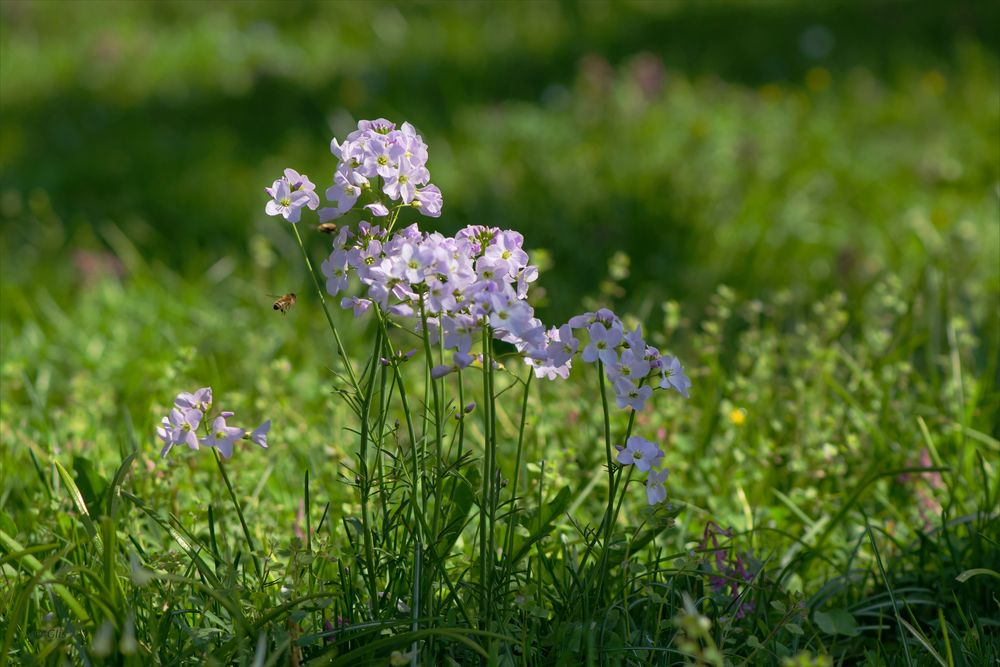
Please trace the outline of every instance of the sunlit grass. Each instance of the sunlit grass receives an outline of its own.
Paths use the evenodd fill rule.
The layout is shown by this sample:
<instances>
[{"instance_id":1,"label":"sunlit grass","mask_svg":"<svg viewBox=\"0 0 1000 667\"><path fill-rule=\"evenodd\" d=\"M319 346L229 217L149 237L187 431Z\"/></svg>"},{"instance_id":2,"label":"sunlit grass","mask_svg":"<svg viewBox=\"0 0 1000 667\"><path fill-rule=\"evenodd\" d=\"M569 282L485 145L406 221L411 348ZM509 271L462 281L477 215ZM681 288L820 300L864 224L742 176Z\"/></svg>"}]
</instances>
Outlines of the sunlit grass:
<instances>
[{"instance_id":1,"label":"sunlit grass","mask_svg":"<svg viewBox=\"0 0 1000 667\"><path fill-rule=\"evenodd\" d=\"M954 577L976 567L1000 572L996 542L996 390L994 328L969 329L961 312L942 312L947 296L928 283L905 285L888 280L861 306L862 318L850 318L836 295L805 310L794 300L747 302L723 289L704 312L680 312L696 329L680 328L663 343L688 357L697 388L688 404L662 402L639 419L664 437L678 519L604 584L625 608L609 607L605 639L598 643L558 611L569 601L540 582L524 590L511 624L522 629L532 664L564 651L628 652L627 661L675 660L646 646L680 649L684 592L714 621L708 635L724 654L766 661L785 654L872 651L895 656L905 640L914 656L926 655L925 641L943 656L949 635L954 664L976 664L998 650L988 628L996 583L988 574L960 583ZM269 299L226 285L207 291L165 274L101 281L64 309L39 294L20 306L34 314L4 345L3 486L7 648L22 656L67 650L100 655L101 624L109 617L116 648L127 630L137 634L134 656L254 655L262 630L268 656L287 655L294 640L308 657L324 648L324 622L356 624L343 596L358 582L334 565L358 548L347 539L358 507L347 468L353 445L349 413L332 393L333 348L323 335L316 302L305 298L287 318L271 311ZM570 488L550 536L539 543L539 567L561 568L572 562L577 530L599 517L605 495L600 420L590 403L594 388L584 377L564 391L540 384L529 396L524 491L529 499L546 489ZM259 583L233 504L210 456L175 456L160 462L151 430L177 385L224 387L236 412L266 412L275 422L269 451L238 450L228 468L268 583ZM716 571L715 552L696 549L708 521L734 530L718 547L745 561L754 578L735 601L710 587L707 575ZM378 646L364 626L342 633L352 650ZM643 522L641 505L628 501L623 511L623 533ZM497 415L502 438L516 437L517 413ZM343 321L346 347L358 350L367 335ZM890 599L872 547L876 544L895 602ZM406 581L393 585L401 600L413 597ZM397 649L417 639L399 629ZM462 619L438 619L443 629Z\"/></svg>"}]
</instances>

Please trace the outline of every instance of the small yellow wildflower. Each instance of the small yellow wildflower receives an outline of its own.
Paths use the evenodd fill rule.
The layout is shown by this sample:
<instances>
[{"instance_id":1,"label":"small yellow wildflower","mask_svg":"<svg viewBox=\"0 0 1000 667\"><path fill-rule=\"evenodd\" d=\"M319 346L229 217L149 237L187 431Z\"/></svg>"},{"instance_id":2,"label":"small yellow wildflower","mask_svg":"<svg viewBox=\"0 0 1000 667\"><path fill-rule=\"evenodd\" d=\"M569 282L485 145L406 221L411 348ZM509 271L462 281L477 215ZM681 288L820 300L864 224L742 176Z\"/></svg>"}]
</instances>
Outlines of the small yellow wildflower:
<instances>
[{"instance_id":1,"label":"small yellow wildflower","mask_svg":"<svg viewBox=\"0 0 1000 667\"><path fill-rule=\"evenodd\" d=\"M746 410L742 408L733 408L729 414L729 418L732 423L737 426L741 426L745 423L746 419Z\"/></svg>"}]
</instances>

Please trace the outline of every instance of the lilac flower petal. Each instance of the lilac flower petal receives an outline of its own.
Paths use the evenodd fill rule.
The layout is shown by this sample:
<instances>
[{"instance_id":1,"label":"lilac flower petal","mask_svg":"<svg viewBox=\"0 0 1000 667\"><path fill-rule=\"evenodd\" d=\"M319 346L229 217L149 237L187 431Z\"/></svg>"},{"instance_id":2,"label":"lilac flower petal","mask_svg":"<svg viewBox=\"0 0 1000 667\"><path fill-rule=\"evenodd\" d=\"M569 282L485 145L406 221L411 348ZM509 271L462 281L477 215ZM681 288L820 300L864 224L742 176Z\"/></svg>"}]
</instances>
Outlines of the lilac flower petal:
<instances>
[{"instance_id":1,"label":"lilac flower petal","mask_svg":"<svg viewBox=\"0 0 1000 667\"><path fill-rule=\"evenodd\" d=\"M233 453L233 440L224 439L216 442L215 446L223 457L227 459L231 458Z\"/></svg>"},{"instance_id":2,"label":"lilac flower petal","mask_svg":"<svg viewBox=\"0 0 1000 667\"><path fill-rule=\"evenodd\" d=\"M439 379L447 375L456 370L454 366L443 365L439 365L432 368L430 374L432 379Z\"/></svg>"},{"instance_id":3,"label":"lilac flower petal","mask_svg":"<svg viewBox=\"0 0 1000 667\"><path fill-rule=\"evenodd\" d=\"M373 216L380 217L384 217L389 215L389 210L384 204L376 202L365 206L364 209L370 211Z\"/></svg>"},{"instance_id":4,"label":"lilac flower petal","mask_svg":"<svg viewBox=\"0 0 1000 667\"><path fill-rule=\"evenodd\" d=\"M269 418L250 434L250 441L265 449L268 449L267 436L271 426L271 421Z\"/></svg>"}]
</instances>

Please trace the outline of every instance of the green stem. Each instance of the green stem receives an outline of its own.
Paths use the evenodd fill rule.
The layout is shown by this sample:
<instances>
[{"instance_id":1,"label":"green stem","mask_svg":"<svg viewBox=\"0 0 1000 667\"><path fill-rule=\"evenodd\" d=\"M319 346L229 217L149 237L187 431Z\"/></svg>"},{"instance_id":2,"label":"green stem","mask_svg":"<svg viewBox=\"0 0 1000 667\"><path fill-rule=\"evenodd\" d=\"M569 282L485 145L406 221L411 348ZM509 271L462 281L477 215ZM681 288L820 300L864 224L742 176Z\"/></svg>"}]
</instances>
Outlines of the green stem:
<instances>
[{"instance_id":1,"label":"green stem","mask_svg":"<svg viewBox=\"0 0 1000 667\"><path fill-rule=\"evenodd\" d=\"M221 455L217 449L213 448L213 452L221 475L227 488L241 524L242 529L249 548L257 577L261 584L263 580L260 564L256 554L256 549L249 528L247 524L240 504L236 496L231 482L223 464Z\"/></svg>"},{"instance_id":2,"label":"green stem","mask_svg":"<svg viewBox=\"0 0 1000 667\"><path fill-rule=\"evenodd\" d=\"M407 394L398 363L394 363L393 367L397 388L399 392L402 409L409 439L411 444L412 462L412 499L410 503L410 516L415 519L422 516L420 509L420 495L418 486L419 476L419 464L417 452L417 441L409 408ZM376 307L376 314L384 340L390 354L390 358L395 358L395 351L390 340L384 314L380 308Z\"/></svg>"},{"instance_id":3,"label":"green stem","mask_svg":"<svg viewBox=\"0 0 1000 667\"><path fill-rule=\"evenodd\" d=\"M384 491L387 479L384 470L384 460L382 444L386 431L386 425L388 417L392 390L392 386L389 382L389 372L386 365L381 365L379 372L379 413L377 421L376 456L376 477ZM386 498L392 493L379 493L379 502L382 512L383 523L388 524L389 509ZM389 351L385 335L382 335L382 347L379 352L380 356L384 352L391 365L395 363L394 355ZM395 485L395 480L393 480L393 488Z\"/></svg>"},{"instance_id":4,"label":"green stem","mask_svg":"<svg viewBox=\"0 0 1000 667\"><path fill-rule=\"evenodd\" d=\"M496 516L499 486L498 481L497 453L496 414L495 404L496 400L495 385L493 335L492 328L487 327L488 339L488 355L484 360L487 369L488 385L488 402L490 406L489 417L489 486L490 490L489 499L488 569L487 608L492 616L494 602L493 596L495 587L494 581L496 558Z\"/></svg>"},{"instance_id":5,"label":"green stem","mask_svg":"<svg viewBox=\"0 0 1000 667\"><path fill-rule=\"evenodd\" d=\"M489 433L490 449L491 484L490 529L491 558L495 558L494 527L496 508L496 504L498 497L497 461L496 457L497 449L497 428L495 404L496 400L495 385L494 352L492 328L490 330L488 367L490 415L490 429Z\"/></svg>"},{"instance_id":6,"label":"green stem","mask_svg":"<svg viewBox=\"0 0 1000 667\"><path fill-rule=\"evenodd\" d=\"M404 206L404 204L398 204L392 212L389 223L386 229L386 236L388 237L393 230L397 221L401 210Z\"/></svg>"},{"instance_id":7,"label":"green stem","mask_svg":"<svg viewBox=\"0 0 1000 667\"><path fill-rule=\"evenodd\" d=\"M293 224L292 228L300 248L309 273L313 280L321 304L330 328L334 337L338 353L344 366L347 370L350 380L357 395L361 395L361 389L354 370L348 357L326 302L324 290L319 281L300 235L297 224Z\"/></svg>"},{"instance_id":8,"label":"green stem","mask_svg":"<svg viewBox=\"0 0 1000 667\"><path fill-rule=\"evenodd\" d=\"M618 517L626 495L624 491L618 498L612 520L612 525L616 525ZM627 486L630 481L634 469L634 465L630 465L628 469L622 488L627 490ZM620 480L620 470L619 472L619 476L616 482L616 492L617 488L618 480Z\"/></svg>"},{"instance_id":9,"label":"green stem","mask_svg":"<svg viewBox=\"0 0 1000 667\"><path fill-rule=\"evenodd\" d=\"M612 455L612 450L610 416L606 392L606 382L603 362L598 359L599 383L603 414L606 456L609 481L608 496L608 502L604 519L602 525L605 538L605 548L611 532L611 518L614 508L615 467Z\"/></svg>"},{"instance_id":10,"label":"green stem","mask_svg":"<svg viewBox=\"0 0 1000 667\"><path fill-rule=\"evenodd\" d=\"M430 377L433 400L433 415L435 431L435 446L436 468L434 484L435 501L432 522L432 533L430 539L436 542L440 510L443 502L441 485L442 479L443 435L442 427L441 400L439 389L439 381ZM423 328L423 342L428 366L432 366L434 361L427 328L427 318L425 304L425 294L420 294L420 315Z\"/></svg>"},{"instance_id":11,"label":"green stem","mask_svg":"<svg viewBox=\"0 0 1000 667\"><path fill-rule=\"evenodd\" d=\"M628 422L624 439L626 443L630 437L634 426L636 412L632 409ZM624 491L619 498L612 517L612 526L616 524L625 496ZM630 466L625 484L626 489L631 476L634 466ZM617 494L618 488L618 479L620 479L620 469L619 471L619 477L616 478L615 487L612 497Z\"/></svg>"},{"instance_id":12,"label":"green stem","mask_svg":"<svg viewBox=\"0 0 1000 667\"><path fill-rule=\"evenodd\" d=\"M598 583L597 603L599 605L603 595L608 553L614 522L614 502L616 491L616 471L612 452L610 416L606 390L606 381L603 361L598 360L599 382L604 424L606 454L609 482L607 506L602 526L603 537L597 575Z\"/></svg>"},{"instance_id":13,"label":"green stem","mask_svg":"<svg viewBox=\"0 0 1000 667\"><path fill-rule=\"evenodd\" d=\"M368 571L367 579L372 609L376 608L377 600L377 590L373 541L369 515L368 499L370 484L367 461L367 452L370 435L370 420L371 406L375 390L376 376L379 366L377 359L382 346L381 331L377 331L372 354L373 356L361 414L361 426L359 460L360 468L360 485L362 512L362 521L366 567Z\"/></svg>"},{"instance_id":14,"label":"green stem","mask_svg":"<svg viewBox=\"0 0 1000 667\"><path fill-rule=\"evenodd\" d=\"M625 496L624 491L619 498L616 505L614 501L618 493L622 470L620 465L614 474L610 474L610 485L608 501L608 512L600 558L598 564L598 601L603 597L604 587L607 576L609 549L613 529L616 524ZM629 439L635 422L636 411L633 409L630 413L625 435L625 443ZM605 407L605 417L607 421L607 403L604 399L604 380L603 367L602 369L601 379L602 401ZM629 466L624 486L626 489L632 473L634 466ZM609 424L606 420L606 439L609 442ZM610 469L610 448L609 450L609 471ZM643 382L639 384L640 388Z\"/></svg>"},{"instance_id":15,"label":"green stem","mask_svg":"<svg viewBox=\"0 0 1000 667\"><path fill-rule=\"evenodd\" d=\"M461 371L457 373L459 412L460 416L458 428L458 443L457 448L456 461L461 461L464 448L465 420L465 401L463 375Z\"/></svg>"},{"instance_id":16,"label":"green stem","mask_svg":"<svg viewBox=\"0 0 1000 667\"><path fill-rule=\"evenodd\" d=\"M432 568L436 568L447 586L452 597L456 600L461 600L454 585L443 566L438 567L439 560L436 550L436 546L432 543L424 545L421 541L421 535L430 535L430 529L427 525L424 516L417 505L419 497L417 487L418 462L416 458L416 444L415 433L408 404L407 395L398 363L393 363L394 375L400 395L400 401L413 451L413 500L410 504L411 516L414 522L416 535L415 546L423 554L425 550L429 550L429 558L423 559L430 563ZM382 334L384 343L389 351L390 358L395 359L395 351L392 346L388 331L384 314L380 309L376 309L376 313ZM472 625L471 619L463 604L459 601L459 611L468 625ZM420 611L414 606L415 615ZM414 568L418 567L415 559Z\"/></svg>"},{"instance_id":17,"label":"green stem","mask_svg":"<svg viewBox=\"0 0 1000 667\"><path fill-rule=\"evenodd\" d=\"M480 516L479 520L480 542L480 629L485 630L489 625L490 576L492 571L489 565L489 525L492 466L491 429L493 403L490 391L490 375L489 370L491 366L490 349L490 334L488 325L484 325L482 343L483 404L484 434L484 466Z\"/></svg>"},{"instance_id":18,"label":"green stem","mask_svg":"<svg viewBox=\"0 0 1000 667\"><path fill-rule=\"evenodd\" d=\"M454 459L457 467L461 462L464 449L464 434L465 414L464 409L465 403L463 377L463 373L460 369L456 374L458 387L458 407L456 411L456 416L458 417L457 440L457 453ZM452 484L450 488L449 497L453 498L461 478L461 474L455 474L452 479ZM454 437L452 442L449 446L448 455L449 460L451 460L452 448L455 439Z\"/></svg>"},{"instance_id":19,"label":"green stem","mask_svg":"<svg viewBox=\"0 0 1000 667\"><path fill-rule=\"evenodd\" d=\"M508 512L508 519L503 543L504 547L503 553L506 560L512 550L513 536L513 525L515 514L518 485L519 481L528 404L529 392L534 375L534 371L529 367L527 380L525 381L523 395L515 464L511 488L511 506ZM504 571L506 576L509 572L508 566L512 563L507 563Z\"/></svg>"}]
</instances>

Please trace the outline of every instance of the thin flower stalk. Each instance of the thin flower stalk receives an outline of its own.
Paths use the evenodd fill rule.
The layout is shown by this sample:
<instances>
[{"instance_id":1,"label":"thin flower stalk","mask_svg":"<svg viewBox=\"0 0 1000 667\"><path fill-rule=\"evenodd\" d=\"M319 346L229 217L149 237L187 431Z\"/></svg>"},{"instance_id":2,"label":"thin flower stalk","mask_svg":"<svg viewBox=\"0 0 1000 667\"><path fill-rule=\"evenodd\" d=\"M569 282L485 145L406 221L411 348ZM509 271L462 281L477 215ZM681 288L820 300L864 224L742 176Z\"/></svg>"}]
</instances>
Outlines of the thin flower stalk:
<instances>
[{"instance_id":1,"label":"thin flower stalk","mask_svg":"<svg viewBox=\"0 0 1000 667\"><path fill-rule=\"evenodd\" d=\"M369 589L370 599L373 605L377 597L377 572L375 562L371 523L369 515L369 505L370 481L367 462L368 458L368 447L370 435L370 419L371 405L373 400L376 374L380 365L372 362L369 378L365 392L361 415L361 425L359 459L360 473L359 477L360 485L365 564L368 572L367 582ZM382 346L381 332L377 331L372 355L373 359L377 359L379 351Z\"/></svg>"},{"instance_id":2,"label":"thin flower stalk","mask_svg":"<svg viewBox=\"0 0 1000 667\"><path fill-rule=\"evenodd\" d=\"M302 253L307 270L313 281L320 302L336 344L337 351L342 363L347 371L352 386L357 396L361 396L361 389L349 357L341 340L338 330L327 305L324 291L320 284L300 234L297 226L293 226L293 232Z\"/></svg>"}]
</instances>

